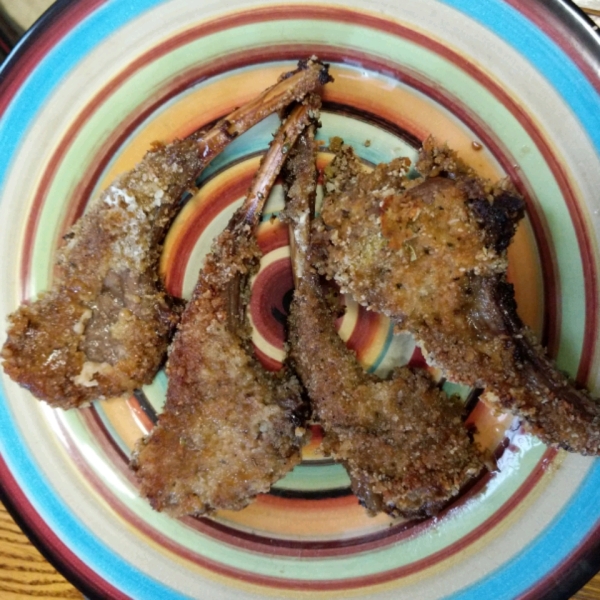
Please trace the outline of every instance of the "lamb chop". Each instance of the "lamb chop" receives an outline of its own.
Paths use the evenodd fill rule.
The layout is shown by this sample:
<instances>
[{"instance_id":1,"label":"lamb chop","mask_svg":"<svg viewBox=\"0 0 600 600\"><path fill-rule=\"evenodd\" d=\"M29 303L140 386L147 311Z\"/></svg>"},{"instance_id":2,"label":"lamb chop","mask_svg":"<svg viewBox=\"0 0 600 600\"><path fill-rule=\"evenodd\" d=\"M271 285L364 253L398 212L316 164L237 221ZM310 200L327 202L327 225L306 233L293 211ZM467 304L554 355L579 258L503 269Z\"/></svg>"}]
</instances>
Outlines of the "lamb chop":
<instances>
[{"instance_id":1,"label":"lamb chop","mask_svg":"<svg viewBox=\"0 0 600 600\"><path fill-rule=\"evenodd\" d=\"M484 389L483 398L503 410L508 410L525 420L531 431L545 443L584 454L600 454L600 405L555 368L531 332L518 317L513 287L507 280L507 250L525 205L507 180L493 184L480 178L453 153L430 139L425 142L417 167L421 177L407 176L408 162L400 159L366 173L350 147L337 141L335 158L327 172L327 192L316 234L319 241L321 270L364 305L392 317L398 328L411 332L423 347L429 362L439 367L449 380Z\"/></svg>"},{"instance_id":2,"label":"lamb chop","mask_svg":"<svg viewBox=\"0 0 600 600\"><path fill-rule=\"evenodd\" d=\"M5 372L13 379L53 406L64 408L76 407L95 399L126 394L152 380L164 359L172 333L181 313L180 304L167 295L157 271L164 237L180 207L181 196L194 184L201 171L236 137L267 116L316 89L329 79L327 67L315 59L300 62L297 70L281 76L280 81L246 105L234 111L207 132L152 149L134 169L118 178L88 209L65 237L65 244L59 249L56 275L51 289L32 302L24 302L9 318L8 336L1 353Z\"/></svg>"},{"instance_id":3,"label":"lamb chop","mask_svg":"<svg viewBox=\"0 0 600 600\"><path fill-rule=\"evenodd\" d=\"M241 509L300 461L300 449L304 442L303 417L304 408L299 382L286 367L275 373L264 369L253 355L250 326L239 298L248 299L248 283L258 267L261 253L254 236L262 208L290 147L304 127L318 115L318 98L310 96L304 104L294 109L277 134L255 177L245 202L232 218L224 232L216 239L201 271L191 299L185 311L174 339L167 366L169 381L165 408L152 432L138 443L132 461L140 482L142 495L147 496L155 509L177 516L190 514L201 515L219 509Z\"/></svg>"},{"instance_id":4,"label":"lamb chop","mask_svg":"<svg viewBox=\"0 0 600 600\"><path fill-rule=\"evenodd\" d=\"M365 372L354 353L347 348L335 329L333 314L320 285L319 277L309 261L311 201L315 201L316 177L314 145L310 133L300 139L292 157L286 166L289 190L286 214L293 223L293 263L296 285L289 318L291 360L311 398L315 416L324 429L323 449L347 467L354 493L371 513L385 512L393 516L414 518L434 515L483 470L483 456L471 439L462 419L463 407L456 397L447 397L423 369L398 368L385 380Z\"/></svg>"}]
</instances>

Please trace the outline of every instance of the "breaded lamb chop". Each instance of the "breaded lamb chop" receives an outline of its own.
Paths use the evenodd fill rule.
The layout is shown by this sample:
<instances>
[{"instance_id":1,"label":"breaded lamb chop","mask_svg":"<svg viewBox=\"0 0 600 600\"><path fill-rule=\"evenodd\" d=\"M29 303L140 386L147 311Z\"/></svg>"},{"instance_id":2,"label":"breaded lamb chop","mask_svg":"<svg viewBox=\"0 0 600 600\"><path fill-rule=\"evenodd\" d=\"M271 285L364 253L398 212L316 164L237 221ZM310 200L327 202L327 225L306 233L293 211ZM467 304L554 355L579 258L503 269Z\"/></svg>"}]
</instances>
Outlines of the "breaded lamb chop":
<instances>
[{"instance_id":1,"label":"breaded lamb chop","mask_svg":"<svg viewBox=\"0 0 600 600\"><path fill-rule=\"evenodd\" d=\"M165 291L158 269L163 240L179 208L182 194L190 188L206 165L234 139L259 121L318 88L329 79L327 67L315 59L300 62L297 70L281 76L280 81L245 106L238 108L207 132L151 150L133 170L121 176L93 202L67 235L58 255L57 270L51 289L32 302L24 302L9 318L8 336L1 353L5 372L39 398L56 407L71 408L99 398L128 394L143 384L151 382L164 359L171 336L181 311Z\"/></svg>"},{"instance_id":2,"label":"breaded lamb chop","mask_svg":"<svg viewBox=\"0 0 600 600\"><path fill-rule=\"evenodd\" d=\"M324 430L323 449L347 467L355 494L371 513L384 512L394 516L415 518L435 515L484 469L481 453L471 440L462 420L463 407L456 397L448 397L439 389L425 371L406 367L396 369L388 379L383 380L364 371L353 352L347 348L335 329L334 317L321 288L318 275L308 261L311 208L316 188L315 152L312 137L308 135L300 139L292 157L286 165L288 185L288 205L285 212L293 224L293 262L296 286L290 312L290 354L293 364L309 394L316 418Z\"/></svg>"},{"instance_id":3,"label":"breaded lamb chop","mask_svg":"<svg viewBox=\"0 0 600 600\"><path fill-rule=\"evenodd\" d=\"M327 191L316 235L320 242L321 270L364 305L392 317L398 328L411 332L423 347L429 362L439 367L449 380L484 389L483 398L523 418L533 433L546 443L583 454L600 454L600 405L555 368L529 330L518 317L513 287L506 279L507 261L506 250L524 213L524 203L506 180L493 184L478 177L475 172L459 160L454 152L430 139L425 142L417 167L421 177L415 180L407 176L407 161L397 160L366 173L350 147L338 141L335 158L327 171Z\"/></svg>"},{"instance_id":4,"label":"breaded lamb chop","mask_svg":"<svg viewBox=\"0 0 600 600\"><path fill-rule=\"evenodd\" d=\"M257 495L268 491L270 486L300 461L300 449L305 441L302 414L305 410L298 381L286 367L275 373L266 371L254 356L251 340L251 329L243 309L249 294L248 283L258 268L261 252L254 236L262 208L290 147L304 127L318 115L319 103L317 97L309 97L304 105L295 108L278 132L260 166L244 204L234 215L225 231L216 239L201 271L191 299L185 310L171 348L167 368L169 381L165 408L152 432L138 443L131 463L140 481L142 495L147 497L155 509L177 516L206 514L218 509L242 509Z\"/></svg>"}]
</instances>

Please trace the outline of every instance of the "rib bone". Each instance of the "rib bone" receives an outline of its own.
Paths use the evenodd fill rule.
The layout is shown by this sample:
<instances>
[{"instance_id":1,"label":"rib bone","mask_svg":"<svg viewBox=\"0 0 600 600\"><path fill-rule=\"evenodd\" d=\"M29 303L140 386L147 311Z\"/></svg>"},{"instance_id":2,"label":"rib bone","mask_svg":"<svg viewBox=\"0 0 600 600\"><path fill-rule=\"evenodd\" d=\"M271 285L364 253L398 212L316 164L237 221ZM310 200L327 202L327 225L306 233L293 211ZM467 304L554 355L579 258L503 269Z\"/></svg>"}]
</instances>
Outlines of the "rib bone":
<instances>
[{"instance_id":1,"label":"rib bone","mask_svg":"<svg viewBox=\"0 0 600 600\"><path fill-rule=\"evenodd\" d=\"M253 356L250 327L238 301L231 302L231 296L247 298L249 280L258 267L261 254L254 236L261 210L290 147L306 124L316 115L319 105L316 98L309 97L307 104L295 108L279 131L261 165L243 205L234 215L225 231L216 239L201 271L191 299L184 313L172 346L167 367L169 383L165 408L152 432L138 444L132 463L140 482L142 495L148 497L153 507L174 516L206 514L218 509L239 509L247 505L257 494L268 491L270 486L300 461L300 449L304 441L301 416L304 410L298 381L286 367L276 373L266 371Z\"/></svg>"},{"instance_id":2,"label":"rib bone","mask_svg":"<svg viewBox=\"0 0 600 600\"><path fill-rule=\"evenodd\" d=\"M288 214L293 224L293 259L296 287L290 313L290 354L293 364L310 396L316 418L324 428L324 449L345 465L351 478L353 491L371 512L385 512L391 515L414 518L434 515L459 493L462 488L483 470L482 456L471 440L461 418L462 407L456 398L448 398L421 369L399 368L386 380L367 374L336 332L333 315L324 298L317 274L308 260L310 244L310 208L316 187L313 140L308 135L300 140L293 159L285 166L289 171Z\"/></svg>"},{"instance_id":3,"label":"rib bone","mask_svg":"<svg viewBox=\"0 0 600 600\"><path fill-rule=\"evenodd\" d=\"M484 389L484 399L523 418L533 433L548 444L585 454L600 455L600 404L555 368L529 329L518 318L512 285L507 282L507 248L524 213L524 203L505 180L494 184L484 180L458 159L455 153L429 139L425 144L417 167L422 176L415 180L406 176L406 165L398 161L376 167L372 174L365 174L349 146L340 145L329 173L319 229L321 268L362 304L390 316L399 328L410 331L422 346L430 363L440 368L449 380Z\"/></svg>"},{"instance_id":4,"label":"rib bone","mask_svg":"<svg viewBox=\"0 0 600 600\"><path fill-rule=\"evenodd\" d=\"M301 62L297 70L281 77L279 82L247 105L237 109L206 133L152 149L134 169L118 178L88 209L65 237L65 243L58 252L57 273L50 290L40 295L36 301L23 303L9 318L8 336L1 353L5 373L41 399L60 408L76 407L95 399L126 394L151 381L164 360L170 338L181 313L180 304L166 294L158 269L163 240L180 207L180 198L195 182L201 171L233 139L264 118L317 89L328 80L327 67L315 59Z\"/></svg>"}]
</instances>

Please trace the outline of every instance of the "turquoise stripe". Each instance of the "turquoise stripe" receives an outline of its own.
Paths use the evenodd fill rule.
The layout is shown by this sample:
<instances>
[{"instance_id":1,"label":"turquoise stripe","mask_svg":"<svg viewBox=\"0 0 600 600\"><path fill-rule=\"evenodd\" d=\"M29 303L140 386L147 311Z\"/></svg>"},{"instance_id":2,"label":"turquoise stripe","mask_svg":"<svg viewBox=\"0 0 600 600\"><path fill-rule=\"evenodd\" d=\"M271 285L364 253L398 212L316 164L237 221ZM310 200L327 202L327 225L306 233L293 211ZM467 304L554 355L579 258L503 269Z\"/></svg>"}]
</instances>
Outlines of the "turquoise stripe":
<instances>
[{"instance_id":1,"label":"turquoise stripe","mask_svg":"<svg viewBox=\"0 0 600 600\"><path fill-rule=\"evenodd\" d=\"M367 370L368 373L375 373L381 364L385 357L389 349L393 339L394 335L394 326L390 323L384 344L380 353L375 361Z\"/></svg>"},{"instance_id":2,"label":"turquoise stripe","mask_svg":"<svg viewBox=\"0 0 600 600\"><path fill-rule=\"evenodd\" d=\"M600 504L597 499L600 486L600 461L596 461L588 475L554 523L510 561L500 567L485 579L452 596L452 599L513 598L521 594L556 568L583 542L592 524L600 527ZM561 49L541 31L533 27L529 21L513 8L498 0L488 0L484 2L473 2L469 0L443 0L445 4L452 6L481 23L529 59L560 94L583 126L600 155L600 99L595 89Z\"/></svg>"},{"instance_id":3,"label":"turquoise stripe","mask_svg":"<svg viewBox=\"0 0 600 600\"><path fill-rule=\"evenodd\" d=\"M125 3L115 0L110 0L80 23L55 45L37 66L17 93L0 121L0 137L3 149L0 165L0 190L4 187L6 176L12 161L5 158L12 157L21 144L37 114L58 86L65 75L72 71L83 58L118 29L137 18L146 11L164 2L166 0L130 0ZM35 43L35 29L22 40L18 47L23 49ZM50 10L46 18L42 20L40 27L45 22L51 27L50 21L51 15L62 12L56 8ZM10 64L10 58L6 65Z\"/></svg>"},{"instance_id":4,"label":"turquoise stripe","mask_svg":"<svg viewBox=\"0 0 600 600\"><path fill-rule=\"evenodd\" d=\"M76 549L77 556L86 564L92 565L95 571L123 593L137 597L173 599L180 599L184 597L156 580L146 577L90 534L86 526L71 515L68 509L40 472L14 422L3 385L0 394L0 451L12 473L27 476L19 478L19 485L28 498L42 499L41 516L58 536L69 546ZM14 98L0 122L0 138L3 148L0 164L0 190L4 187L7 173L10 168L13 156L20 146L37 113L59 85L64 75L69 73L89 53L118 29L126 25L148 10L164 2L164 0L128 0L126 9L114 7L125 5L117 0L113 0L105 3L65 36L40 62ZM34 35L30 35L20 44L26 46L34 41ZM60 11L51 9L50 15Z\"/></svg>"},{"instance_id":5,"label":"turquoise stripe","mask_svg":"<svg viewBox=\"0 0 600 600\"><path fill-rule=\"evenodd\" d=\"M496 600L511 599L517 597L541 580L568 559L573 550L579 546L591 530L600 526L600 504L598 500L598 491L600 487L600 462L596 459L594 465L572 499L539 538L525 547L522 551L483 580L451 596L452 600L477 600L485 598L492 598ZM592 529L591 524L596 524Z\"/></svg>"},{"instance_id":6,"label":"turquoise stripe","mask_svg":"<svg viewBox=\"0 0 600 600\"><path fill-rule=\"evenodd\" d=\"M4 458L9 469L17 479L19 486L30 499L35 498L41 502L41 517L57 536L73 550L84 564L93 565L94 571L106 579L109 583L125 593L137 597L179 599L183 597L158 582L143 575L95 537L90 534L86 524L81 522L73 516L57 494L55 489L48 485L28 451L25 441L20 434L18 427L13 426L13 416L8 406L3 385L0 394L0 452Z\"/></svg>"},{"instance_id":7,"label":"turquoise stripe","mask_svg":"<svg viewBox=\"0 0 600 600\"><path fill-rule=\"evenodd\" d=\"M72 516L39 471L15 424L3 388L0 394L0 449L10 470L21 478L18 483L29 498L41 499L43 516L56 533L70 545L75 540L79 557L124 593L138 597L181 598L180 594L141 574L89 534L85 526ZM111 34L163 0L130 0L126 3L113 0L102 6L72 31L44 58L16 96L0 123L0 137L4 150L0 165L0 189L4 186L11 159L17 150L40 109L57 88L64 74L73 70L80 60ZM589 531L589 524L600 521L600 505L597 501L597 491L600 487L600 465L597 461L577 492L550 528L512 560L498 569L487 579L456 594L454 598L491 598L514 597L532 585L567 557ZM598 94L560 49L512 8L497 0L478 3L467 0L445 0L447 4L480 21L530 59L560 93L584 127L600 155L600 115Z\"/></svg>"},{"instance_id":8,"label":"turquoise stripe","mask_svg":"<svg viewBox=\"0 0 600 600\"><path fill-rule=\"evenodd\" d=\"M470 0L439 0L461 11L474 20L478 21L528 59L562 96L584 128L600 155L600 98L598 93L590 82L560 47L542 32L536 28L518 11L501 0L487 0L483 2L474 2Z\"/></svg>"}]
</instances>

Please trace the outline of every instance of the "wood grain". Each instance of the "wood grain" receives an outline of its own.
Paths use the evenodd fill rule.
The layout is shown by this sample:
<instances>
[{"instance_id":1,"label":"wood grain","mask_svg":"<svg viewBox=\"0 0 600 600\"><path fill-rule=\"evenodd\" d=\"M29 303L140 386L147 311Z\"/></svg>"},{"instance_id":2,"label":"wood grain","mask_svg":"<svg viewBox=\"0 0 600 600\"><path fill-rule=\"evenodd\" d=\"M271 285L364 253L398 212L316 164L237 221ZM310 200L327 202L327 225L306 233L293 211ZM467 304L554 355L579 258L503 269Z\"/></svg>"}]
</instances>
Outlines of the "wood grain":
<instances>
[{"instance_id":1,"label":"wood grain","mask_svg":"<svg viewBox=\"0 0 600 600\"><path fill-rule=\"evenodd\" d=\"M5 600L17 600L30 598L54 600L59 599L82 599L83 595L50 565L36 549L16 524L0 502L0 599ZM588 584L572 597L572 600L600 600L600 573L588 583Z\"/></svg>"},{"instance_id":2,"label":"wood grain","mask_svg":"<svg viewBox=\"0 0 600 600\"><path fill-rule=\"evenodd\" d=\"M598 574L583 588L577 593L573 597L573 599L578 600L596 600L600 599L600 574Z\"/></svg>"},{"instance_id":3,"label":"wood grain","mask_svg":"<svg viewBox=\"0 0 600 600\"><path fill-rule=\"evenodd\" d=\"M5 600L16 600L25 598L48 599L80 599L84 596L50 565L23 533L6 510L4 506L0 503L0 599Z\"/></svg>"}]
</instances>

